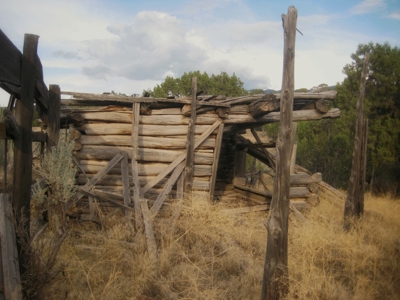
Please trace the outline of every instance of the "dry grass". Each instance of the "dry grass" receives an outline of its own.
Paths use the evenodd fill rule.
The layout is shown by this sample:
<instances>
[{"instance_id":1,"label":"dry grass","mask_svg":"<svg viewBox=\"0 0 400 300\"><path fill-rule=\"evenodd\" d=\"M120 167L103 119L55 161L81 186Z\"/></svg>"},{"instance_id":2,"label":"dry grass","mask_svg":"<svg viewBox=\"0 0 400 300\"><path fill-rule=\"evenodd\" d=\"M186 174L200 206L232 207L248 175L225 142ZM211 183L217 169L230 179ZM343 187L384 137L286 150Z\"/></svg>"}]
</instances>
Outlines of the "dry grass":
<instances>
[{"instance_id":1,"label":"dry grass","mask_svg":"<svg viewBox=\"0 0 400 300\"><path fill-rule=\"evenodd\" d=\"M219 212L223 205L212 205L201 199L192 198L186 201L175 229L171 234L171 212L177 207L171 206L153 221L158 247L158 263L155 269L151 268L144 236L134 243L132 233L125 223L124 218L116 216L106 223L103 231L87 225L75 225L59 253L59 264L66 264L64 270L46 290L46 299L260 299L266 240L266 231L263 225L267 213L256 213L232 216ZM342 228L343 209L333 204L327 199L323 199L319 205L307 213L308 224L301 224L292 219L290 224L289 251L290 293L287 299L400 299L400 236L399 201L386 198L375 198L366 196L366 213L364 218L355 224L355 230L345 234Z\"/></svg>"}]
</instances>

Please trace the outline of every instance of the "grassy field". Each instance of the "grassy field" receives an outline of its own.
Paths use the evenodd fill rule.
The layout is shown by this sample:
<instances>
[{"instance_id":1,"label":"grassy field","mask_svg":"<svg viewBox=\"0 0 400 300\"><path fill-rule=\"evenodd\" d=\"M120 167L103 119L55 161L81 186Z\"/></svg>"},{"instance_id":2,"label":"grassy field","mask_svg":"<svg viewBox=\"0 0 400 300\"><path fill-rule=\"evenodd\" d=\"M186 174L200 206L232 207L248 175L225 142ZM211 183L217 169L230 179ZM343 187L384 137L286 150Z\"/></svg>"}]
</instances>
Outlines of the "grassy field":
<instances>
[{"instance_id":1,"label":"grassy field","mask_svg":"<svg viewBox=\"0 0 400 300\"><path fill-rule=\"evenodd\" d=\"M186 199L180 218L174 227L171 223L171 213L177 206L171 206L154 220L153 224L158 248L158 261L155 266L150 262L144 235L134 243L132 233L121 216L105 221L102 229L92 224L74 224L60 251L57 264L64 269L43 291L42 299L260 299L266 240L266 230L263 224L267 217L267 212L231 216L220 211L227 207L222 204L212 205L201 199ZM330 199L322 197L320 204L306 212L307 223L301 223L291 217L289 235L289 271L290 293L286 299L400 299L400 201L383 197L377 198L367 194L365 202L366 211L365 216L354 224L354 230L345 234L342 228L343 218L343 207Z\"/></svg>"}]
</instances>

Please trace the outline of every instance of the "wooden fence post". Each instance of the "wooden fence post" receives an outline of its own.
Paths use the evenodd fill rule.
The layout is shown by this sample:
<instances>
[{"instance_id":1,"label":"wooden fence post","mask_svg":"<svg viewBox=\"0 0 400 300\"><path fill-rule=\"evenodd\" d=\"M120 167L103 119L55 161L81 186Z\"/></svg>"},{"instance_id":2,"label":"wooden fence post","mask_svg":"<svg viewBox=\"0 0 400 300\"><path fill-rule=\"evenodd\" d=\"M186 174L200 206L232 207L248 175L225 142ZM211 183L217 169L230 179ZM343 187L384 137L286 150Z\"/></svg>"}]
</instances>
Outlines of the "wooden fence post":
<instances>
[{"instance_id":1,"label":"wooden fence post","mask_svg":"<svg viewBox=\"0 0 400 300\"><path fill-rule=\"evenodd\" d=\"M274 183L274 190L270 207L270 213L266 223L266 227L268 232L266 257L265 261L262 291L262 295L261 299L278 299L285 296L288 290L288 225L289 205L290 183L290 167L293 144L292 133L294 86L294 68L297 10L294 6L290 6L287 15L282 15L283 26L284 30L284 52L283 77L280 110L280 121L279 134L276 149L276 175Z\"/></svg>"},{"instance_id":2,"label":"wooden fence post","mask_svg":"<svg viewBox=\"0 0 400 300\"><path fill-rule=\"evenodd\" d=\"M197 94L197 77L192 77L192 90L191 113L191 119L189 120L187 140L187 152L185 172L184 171L185 177L184 192L187 193L192 191L193 181L193 176L194 154L194 140L196 120L196 116Z\"/></svg>"},{"instance_id":3,"label":"wooden fence post","mask_svg":"<svg viewBox=\"0 0 400 300\"><path fill-rule=\"evenodd\" d=\"M18 249L21 262L20 267L22 272L25 269L27 257L21 253L21 245L27 243L29 239L30 227L30 202L32 174L32 123L34 108L34 100L36 65L37 49L39 36L30 34L25 34L21 67L21 89L20 91L21 99L16 102L15 116L19 129L20 135L14 141L14 167L13 190L13 204L16 214L17 225L21 225L21 221L23 221L23 229L25 236L19 237ZM20 239L24 239L23 243Z\"/></svg>"},{"instance_id":4,"label":"wooden fence post","mask_svg":"<svg viewBox=\"0 0 400 300\"><path fill-rule=\"evenodd\" d=\"M60 87L57 85L49 85L49 101L47 115L48 122L47 127L47 152L49 153L52 147L58 145L59 138L60 122L60 114L61 100Z\"/></svg>"},{"instance_id":5,"label":"wooden fence post","mask_svg":"<svg viewBox=\"0 0 400 300\"><path fill-rule=\"evenodd\" d=\"M365 95L366 78L368 70L369 56L368 51L365 55L363 68L361 76L360 91L359 97L357 103L357 108L356 127L354 147L353 155L352 168L350 178L350 182L344 209L344 227L346 230L350 229L351 223L349 218L363 215L364 209L364 198L366 157L367 122L364 120L363 103Z\"/></svg>"}]
</instances>

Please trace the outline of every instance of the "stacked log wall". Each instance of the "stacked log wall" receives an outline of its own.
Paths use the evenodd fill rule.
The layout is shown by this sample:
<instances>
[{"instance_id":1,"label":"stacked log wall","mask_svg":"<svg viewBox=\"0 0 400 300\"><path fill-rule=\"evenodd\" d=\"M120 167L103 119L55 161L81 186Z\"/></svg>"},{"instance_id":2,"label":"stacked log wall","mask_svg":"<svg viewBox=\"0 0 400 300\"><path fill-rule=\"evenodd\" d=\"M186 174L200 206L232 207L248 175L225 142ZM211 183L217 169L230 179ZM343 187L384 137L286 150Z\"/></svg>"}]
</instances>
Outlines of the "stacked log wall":
<instances>
[{"instance_id":1,"label":"stacked log wall","mask_svg":"<svg viewBox=\"0 0 400 300\"><path fill-rule=\"evenodd\" d=\"M103 167L119 152L127 152L130 164L133 149L132 142L132 113L124 108L116 111L114 106L112 111L84 111L78 112L76 109L74 114L80 114L85 122L80 126L73 128L81 134L74 133L76 149L75 154L81 169L77 177L77 185L83 185ZM144 186L154 178L182 153L186 151L187 122L189 118L181 116L181 108L169 108L165 109L153 109L150 115L140 115L138 143L139 148L137 160L140 185ZM209 192L217 131L216 129L195 151L194 166L194 176L193 191ZM108 192L122 193L121 167L118 163L95 187ZM159 194L168 177L168 176L143 195L147 198L153 199ZM199 119L196 125L195 137L199 136L210 127L211 122ZM132 174L130 169L130 185L133 186Z\"/></svg>"}]
</instances>

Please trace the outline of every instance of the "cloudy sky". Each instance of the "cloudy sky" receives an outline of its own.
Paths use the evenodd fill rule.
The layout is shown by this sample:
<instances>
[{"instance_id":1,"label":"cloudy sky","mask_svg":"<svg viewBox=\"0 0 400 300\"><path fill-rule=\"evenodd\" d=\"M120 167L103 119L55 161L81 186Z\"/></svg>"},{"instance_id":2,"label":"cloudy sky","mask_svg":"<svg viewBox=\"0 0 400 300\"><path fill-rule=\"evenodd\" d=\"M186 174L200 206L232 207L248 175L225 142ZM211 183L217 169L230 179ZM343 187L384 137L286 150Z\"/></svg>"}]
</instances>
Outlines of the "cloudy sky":
<instances>
[{"instance_id":1,"label":"cloudy sky","mask_svg":"<svg viewBox=\"0 0 400 300\"><path fill-rule=\"evenodd\" d=\"M0 0L1 10L0 28L18 48L22 49L24 32L40 35L38 52L44 67L45 84L59 84L63 91L96 92L114 91L128 94L139 93L162 82L167 75L179 77L185 72L198 70L216 74L223 71L236 74L245 84L246 88L280 89L282 77L283 47L283 34L281 16L293 4L298 10L297 27L304 35L297 34L296 43L295 86L309 88L322 83L333 85L345 79L341 69L351 61L350 56L360 43L376 42L381 43L388 42L393 46L400 46L400 0L305 0L299 1L235 0L69 0ZM0 105L8 103L8 95L0 91Z\"/></svg>"}]
</instances>

